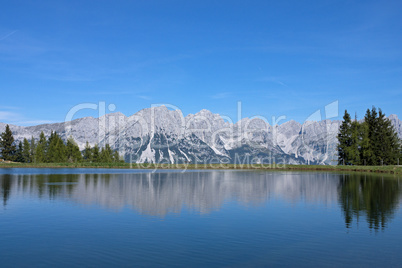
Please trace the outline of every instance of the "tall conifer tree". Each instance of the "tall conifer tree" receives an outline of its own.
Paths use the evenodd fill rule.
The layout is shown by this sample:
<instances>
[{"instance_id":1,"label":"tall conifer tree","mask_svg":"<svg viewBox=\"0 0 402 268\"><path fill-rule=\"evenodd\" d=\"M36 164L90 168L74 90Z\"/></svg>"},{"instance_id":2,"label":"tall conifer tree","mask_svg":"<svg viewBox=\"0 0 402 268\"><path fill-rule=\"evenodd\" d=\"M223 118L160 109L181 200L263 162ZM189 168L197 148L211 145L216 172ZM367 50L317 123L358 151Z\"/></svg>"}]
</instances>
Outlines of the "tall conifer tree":
<instances>
[{"instance_id":1,"label":"tall conifer tree","mask_svg":"<svg viewBox=\"0 0 402 268\"><path fill-rule=\"evenodd\" d=\"M116 149L113 153L113 162L119 162L120 161L120 157L118 152Z\"/></svg>"},{"instance_id":2,"label":"tall conifer tree","mask_svg":"<svg viewBox=\"0 0 402 268\"><path fill-rule=\"evenodd\" d=\"M385 165L389 165L396 164L399 156L399 139L395 130L391 122L379 108L378 119L378 126L377 135L378 139L377 141L376 148L378 164Z\"/></svg>"},{"instance_id":3,"label":"tall conifer tree","mask_svg":"<svg viewBox=\"0 0 402 268\"><path fill-rule=\"evenodd\" d=\"M368 165L376 165L378 164L376 156L376 150L377 132L378 126L377 121L377 112L375 107L373 106L371 110L367 108L366 114L364 120L367 124L367 136L369 141L368 145L366 149L367 151L366 156L367 154L367 160L365 157L365 161L366 159Z\"/></svg>"},{"instance_id":4,"label":"tall conifer tree","mask_svg":"<svg viewBox=\"0 0 402 268\"><path fill-rule=\"evenodd\" d=\"M341 165L346 165L350 164L349 149L351 145L351 118L346 109L343 118L343 120L340 126L338 136L338 164Z\"/></svg>"},{"instance_id":5,"label":"tall conifer tree","mask_svg":"<svg viewBox=\"0 0 402 268\"><path fill-rule=\"evenodd\" d=\"M34 137L32 135L30 143L30 155L31 161L32 163L36 163L36 145Z\"/></svg>"},{"instance_id":6,"label":"tall conifer tree","mask_svg":"<svg viewBox=\"0 0 402 268\"><path fill-rule=\"evenodd\" d=\"M15 160L16 154L16 147L14 143L14 138L9 126L10 125L6 125L5 133L4 131L0 136L0 149L2 157L4 160L13 161Z\"/></svg>"},{"instance_id":7,"label":"tall conifer tree","mask_svg":"<svg viewBox=\"0 0 402 268\"><path fill-rule=\"evenodd\" d=\"M72 136L70 136L70 137L67 141L66 149L67 155L67 160L70 162L81 162L82 158L82 156L78 146L75 142Z\"/></svg>"},{"instance_id":8,"label":"tall conifer tree","mask_svg":"<svg viewBox=\"0 0 402 268\"><path fill-rule=\"evenodd\" d=\"M83 155L83 160L88 162L92 161L92 150L88 142L87 140Z\"/></svg>"},{"instance_id":9,"label":"tall conifer tree","mask_svg":"<svg viewBox=\"0 0 402 268\"><path fill-rule=\"evenodd\" d=\"M43 132L43 130L40 135L38 143L36 147L35 154L36 162L39 163L44 163L46 160L46 142L47 144L46 138Z\"/></svg>"},{"instance_id":10,"label":"tall conifer tree","mask_svg":"<svg viewBox=\"0 0 402 268\"><path fill-rule=\"evenodd\" d=\"M351 129L350 134L351 132L350 140L350 144L348 148L347 149L347 153L349 162L354 165L360 165L361 163L360 159L361 139L361 127L358 121L357 120L357 116L355 116L355 120L351 123Z\"/></svg>"},{"instance_id":11,"label":"tall conifer tree","mask_svg":"<svg viewBox=\"0 0 402 268\"><path fill-rule=\"evenodd\" d=\"M16 152L15 161L18 162L24 162L23 153L23 145L21 141L18 144Z\"/></svg>"},{"instance_id":12,"label":"tall conifer tree","mask_svg":"<svg viewBox=\"0 0 402 268\"><path fill-rule=\"evenodd\" d=\"M99 162L100 160L100 153L98 144L95 144L94 148L92 148L92 161L95 162Z\"/></svg>"},{"instance_id":13,"label":"tall conifer tree","mask_svg":"<svg viewBox=\"0 0 402 268\"><path fill-rule=\"evenodd\" d=\"M361 165L368 165L368 159L372 159L373 157L373 153L371 143L369 138L368 127L369 129L367 121L360 124L361 132L361 154L360 152Z\"/></svg>"},{"instance_id":14,"label":"tall conifer tree","mask_svg":"<svg viewBox=\"0 0 402 268\"><path fill-rule=\"evenodd\" d=\"M29 163L32 162L31 155L31 150L29 141L25 138L24 137L23 144L23 150L22 152L23 162Z\"/></svg>"}]
</instances>

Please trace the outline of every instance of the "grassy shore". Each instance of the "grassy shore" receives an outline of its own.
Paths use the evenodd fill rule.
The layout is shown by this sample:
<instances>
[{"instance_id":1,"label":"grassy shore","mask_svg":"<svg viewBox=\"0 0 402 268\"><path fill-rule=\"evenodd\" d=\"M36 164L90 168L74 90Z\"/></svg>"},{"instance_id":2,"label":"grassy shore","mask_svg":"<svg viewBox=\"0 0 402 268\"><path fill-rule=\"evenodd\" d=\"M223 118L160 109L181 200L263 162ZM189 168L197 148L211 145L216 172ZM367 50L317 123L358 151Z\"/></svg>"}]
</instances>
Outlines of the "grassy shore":
<instances>
[{"instance_id":1,"label":"grassy shore","mask_svg":"<svg viewBox=\"0 0 402 268\"><path fill-rule=\"evenodd\" d=\"M271 165L251 164L253 165L239 164L131 164L122 162L110 163L91 163L87 162L79 163L40 163L36 164L32 163L8 163L0 162L0 168L101 168L142 169L222 169L254 170L270 170L293 171L312 171L355 172L369 172L395 174L402 174L402 166L335 166L313 165L277 165L273 164Z\"/></svg>"}]
</instances>

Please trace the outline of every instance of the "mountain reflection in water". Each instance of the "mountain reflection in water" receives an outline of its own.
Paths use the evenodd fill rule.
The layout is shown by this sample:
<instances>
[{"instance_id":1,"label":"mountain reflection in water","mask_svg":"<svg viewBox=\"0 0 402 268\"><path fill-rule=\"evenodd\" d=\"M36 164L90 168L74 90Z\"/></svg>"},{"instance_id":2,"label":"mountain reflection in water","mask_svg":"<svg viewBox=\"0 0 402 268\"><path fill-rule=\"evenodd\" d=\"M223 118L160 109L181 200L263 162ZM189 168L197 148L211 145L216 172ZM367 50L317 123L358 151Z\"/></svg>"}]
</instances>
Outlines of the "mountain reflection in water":
<instances>
[{"instance_id":1,"label":"mountain reflection in water","mask_svg":"<svg viewBox=\"0 0 402 268\"><path fill-rule=\"evenodd\" d=\"M291 204L303 202L321 205L339 204L342 210L347 228L351 227L354 218L358 221L362 216L367 220L369 227L374 229L385 228L399 206L400 195L399 179L357 174L349 175L324 173L266 172L232 171L201 171L197 172L185 172L121 174L81 174L23 175L0 175L0 183L4 207L12 196L30 196L42 199L66 199L84 205L97 205L105 208L118 210L128 206L141 214L154 215L162 217L169 213L179 213L185 208L201 213L208 213L214 210L218 210L226 201L231 200L247 205L258 206L275 199L279 199Z\"/></svg>"}]
</instances>

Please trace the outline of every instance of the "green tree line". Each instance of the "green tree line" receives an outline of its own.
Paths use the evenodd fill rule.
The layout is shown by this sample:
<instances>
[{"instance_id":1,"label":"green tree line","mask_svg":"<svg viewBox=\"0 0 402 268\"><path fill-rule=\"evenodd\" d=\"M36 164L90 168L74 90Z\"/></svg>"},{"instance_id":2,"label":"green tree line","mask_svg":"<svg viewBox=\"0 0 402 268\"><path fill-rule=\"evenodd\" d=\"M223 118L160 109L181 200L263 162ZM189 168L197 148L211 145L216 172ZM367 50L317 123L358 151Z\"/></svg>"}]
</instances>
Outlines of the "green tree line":
<instances>
[{"instance_id":1,"label":"green tree line","mask_svg":"<svg viewBox=\"0 0 402 268\"><path fill-rule=\"evenodd\" d=\"M57 163L70 162L74 163L81 162L96 162L103 163L118 162L120 158L118 152L112 150L109 144L106 144L105 147L100 148L96 143L94 147L91 147L87 141L84 151L81 152L77 144L72 137L68 138L66 143L56 132L51 131L50 137L46 138L42 130L38 140L35 140L33 135L29 141L26 137L16 145L13 135L8 125L7 125L5 131L0 136L0 154L1 158L7 161L11 161L27 163Z\"/></svg>"},{"instance_id":2,"label":"green tree line","mask_svg":"<svg viewBox=\"0 0 402 268\"><path fill-rule=\"evenodd\" d=\"M392 165L399 164L399 159L402 155L401 147L401 143L396 131L389 120L381 110L377 111L374 106L371 110L367 109L363 122L358 122L356 116L354 121L346 109L338 134L338 165L369 165L373 166L382 165Z\"/></svg>"}]
</instances>

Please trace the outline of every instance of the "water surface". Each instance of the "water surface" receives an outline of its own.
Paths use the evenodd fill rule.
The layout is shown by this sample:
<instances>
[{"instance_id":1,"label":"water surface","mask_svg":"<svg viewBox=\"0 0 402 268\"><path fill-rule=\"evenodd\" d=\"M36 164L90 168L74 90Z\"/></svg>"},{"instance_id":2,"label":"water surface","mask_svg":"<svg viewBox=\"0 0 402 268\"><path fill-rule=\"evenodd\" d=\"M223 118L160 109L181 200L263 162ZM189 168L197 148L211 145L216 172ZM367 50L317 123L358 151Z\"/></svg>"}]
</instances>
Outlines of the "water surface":
<instances>
[{"instance_id":1,"label":"water surface","mask_svg":"<svg viewBox=\"0 0 402 268\"><path fill-rule=\"evenodd\" d=\"M0 213L0 258L2 267L81 266L91 267L136 266L216 267L221 266L237 267L252 266L397 266L401 264L402 220L400 206L402 187L400 178L357 174L346 174L306 172L216 171L199 171L183 172L175 170L153 172L145 170L53 169L0 169L0 183L2 202Z\"/></svg>"}]
</instances>

